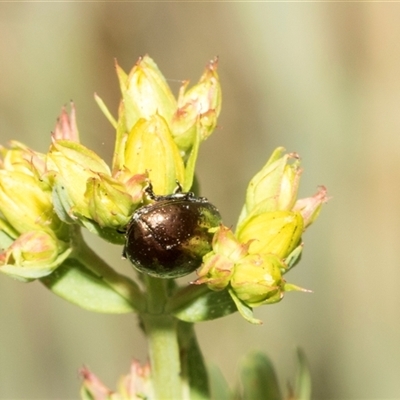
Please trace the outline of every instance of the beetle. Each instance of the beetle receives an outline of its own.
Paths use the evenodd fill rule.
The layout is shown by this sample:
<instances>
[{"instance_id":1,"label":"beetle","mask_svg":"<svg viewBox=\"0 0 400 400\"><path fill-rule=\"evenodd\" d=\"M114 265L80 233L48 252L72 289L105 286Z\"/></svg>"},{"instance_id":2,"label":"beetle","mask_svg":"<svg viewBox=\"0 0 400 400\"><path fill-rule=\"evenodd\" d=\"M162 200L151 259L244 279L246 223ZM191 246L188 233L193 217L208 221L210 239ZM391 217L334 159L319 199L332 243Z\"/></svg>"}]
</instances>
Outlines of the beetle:
<instances>
[{"instance_id":1,"label":"beetle","mask_svg":"<svg viewBox=\"0 0 400 400\"><path fill-rule=\"evenodd\" d=\"M151 182L144 190L153 203L141 207L134 212L126 228L123 256L129 260L138 271L160 278L175 278L189 274L199 267L202 262L202 257L212 249L211 245L213 234L209 229L219 226L222 217L216 207L203 197L197 197L191 192L183 192L179 183L176 191L172 194L160 196L154 194Z\"/></svg>"}]
</instances>

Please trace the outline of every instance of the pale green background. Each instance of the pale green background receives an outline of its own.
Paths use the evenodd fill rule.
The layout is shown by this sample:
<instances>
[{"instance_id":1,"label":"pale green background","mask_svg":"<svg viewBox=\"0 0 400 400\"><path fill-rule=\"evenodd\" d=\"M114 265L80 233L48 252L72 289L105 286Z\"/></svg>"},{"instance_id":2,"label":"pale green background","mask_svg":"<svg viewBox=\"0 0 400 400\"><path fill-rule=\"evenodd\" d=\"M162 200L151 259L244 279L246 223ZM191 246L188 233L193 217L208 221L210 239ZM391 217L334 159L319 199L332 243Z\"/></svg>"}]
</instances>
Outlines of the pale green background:
<instances>
[{"instance_id":1,"label":"pale green background","mask_svg":"<svg viewBox=\"0 0 400 400\"><path fill-rule=\"evenodd\" d=\"M234 378L236 362L250 349L261 349L268 353L276 365L283 386L293 377L295 346L301 346L309 356L315 399L400 399L400 254L400 3L62 3L0 3L0 142L17 139L41 151L47 151L50 134L62 105L75 100L82 142L110 161L114 133L92 99L96 90L115 113L119 95L113 57L128 71L139 56L149 52L176 91L179 79L197 80L208 60L219 55L224 108L215 134L202 146L198 169L203 194L221 209L226 225L234 224L242 204L247 183L278 144L301 154L304 168L301 196L311 195L319 184L325 184L333 198L324 209L318 223L306 233L303 262L288 276L288 280L315 291L311 294L289 293L281 304L259 308L255 314L265 322L261 327L249 325L237 315L198 325L199 337L207 359L219 365L228 379ZM131 315L111 316L88 313L56 297L38 283L22 284L0 275L0 399L77 399L80 381L76 370L85 363L113 388L118 376L127 372L132 358L146 359L146 344ZM88 240L112 264L127 272L131 267L120 259L121 249Z\"/></svg>"}]
</instances>

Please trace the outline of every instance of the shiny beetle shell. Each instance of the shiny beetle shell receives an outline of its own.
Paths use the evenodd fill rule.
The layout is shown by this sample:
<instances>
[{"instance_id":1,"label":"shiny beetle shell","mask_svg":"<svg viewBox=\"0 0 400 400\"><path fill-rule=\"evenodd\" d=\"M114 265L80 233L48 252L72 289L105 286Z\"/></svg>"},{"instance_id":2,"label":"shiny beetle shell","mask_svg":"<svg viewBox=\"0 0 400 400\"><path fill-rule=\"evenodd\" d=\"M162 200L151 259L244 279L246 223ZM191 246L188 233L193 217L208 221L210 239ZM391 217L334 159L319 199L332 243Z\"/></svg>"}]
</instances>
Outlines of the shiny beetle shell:
<instances>
[{"instance_id":1,"label":"shiny beetle shell","mask_svg":"<svg viewBox=\"0 0 400 400\"><path fill-rule=\"evenodd\" d=\"M131 261L135 268L144 273L161 278L175 278L189 274L201 265L203 256L211 250L211 243L213 234L208 229L218 226L221 221L220 212L205 198L196 196L192 193L177 193L165 196L154 196L150 188L150 193L155 202L149 205L140 208L134 212L126 230L126 240L123 255Z\"/></svg>"}]
</instances>

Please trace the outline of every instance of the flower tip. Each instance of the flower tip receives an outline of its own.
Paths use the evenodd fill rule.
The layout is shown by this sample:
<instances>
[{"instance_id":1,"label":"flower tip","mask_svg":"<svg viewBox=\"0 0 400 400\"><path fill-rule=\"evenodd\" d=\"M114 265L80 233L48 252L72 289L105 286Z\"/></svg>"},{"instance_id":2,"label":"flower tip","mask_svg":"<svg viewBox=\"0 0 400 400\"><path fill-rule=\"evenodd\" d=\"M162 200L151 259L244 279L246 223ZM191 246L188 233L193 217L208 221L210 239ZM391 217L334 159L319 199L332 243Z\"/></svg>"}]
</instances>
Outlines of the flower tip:
<instances>
[{"instance_id":1,"label":"flower tip","mask_svg":"<svg viewBox=\"0 0 400 400\"><path fill-rule=\"evenodd\" d=\"M319 184L317 193L315 195L316 198L320 199L321 203L326 203L332 198L331 196L327 196L327 189L324 185L320 185Z\"/></svg>"},{"instance_id":2,"label":"flower tip","mask_svg":"<svg viewBox=\"0 0 400 400\"><path fill-rule=\"evenodd\" d=\"M64 107L63 105L60 116L57 119L56 125L53 133L52 134L52 140L62 140L62 139L74 141L79 143L79 134L76 122L76 109L74 104L72 100L70 102L70 111L71 109L69 116L65 105Z\"/></svg>"},{"instance_id":3,"label":"flower tip","mask_svg":"<svg viewBox=\"0 0 400 400\"><path fill-rule=\"evenodd\" d=\"M300 155L296 152L292 152L288 154L288 157L291 158L298 160L302 159L301 158Z\"/></svg>"},{"instance_id":4,"label":"flower tip","mask_svg":"<svg viewBox=\"0 0 400 400\"><path fill-rule=\"evenodd\" d=\"M91 378L93 374L92 374L88 368L85 365L79 369L78 372L81 377L85 380L87 380Z\"/></svg>"},{"instance_id":5,"label":"flower tip","mask_svg":"<svg viewBox=\"0 0 400 400\"><path fill-rule=\"evenodd\" d=\"M210 60L207 66L209 70L214 71L216 71L218 66L219 61L219 57L217 56L216 56L211 60Z\"/></svg>"}]
</instances>

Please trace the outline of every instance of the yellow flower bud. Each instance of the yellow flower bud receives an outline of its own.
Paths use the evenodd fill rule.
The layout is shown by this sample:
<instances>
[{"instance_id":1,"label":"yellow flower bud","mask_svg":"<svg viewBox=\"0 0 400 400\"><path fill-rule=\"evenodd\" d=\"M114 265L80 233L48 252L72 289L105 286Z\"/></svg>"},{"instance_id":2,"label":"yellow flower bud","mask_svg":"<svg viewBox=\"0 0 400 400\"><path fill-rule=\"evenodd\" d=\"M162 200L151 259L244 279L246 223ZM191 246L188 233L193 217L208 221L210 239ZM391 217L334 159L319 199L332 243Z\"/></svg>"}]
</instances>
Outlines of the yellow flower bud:
<instances>
[{"instance_id":1,"label":"yellow flower bud","mask_svg":"<svg viewBox=\"0 0 400 400\"><path fill-rule=\"evenodd\" d=\"M34 177L18 171L14 171L0 170L0 212L17 233L20 234L28 231L41 229L49 232L62 229L62 223L54 214L50 190L44 191L41 183Z\"/></svg>"},{"instance_id":2,"label":"yellow flower bud","mask_svg":"<svg viewBox=\"0 0 400 400\"><path fill-rule=\"evenodd\" d=\"M172 138L170 131L166 122L162 116L155 114L148 120L140 119L129 134L126 144L124 157L125 159L125 166L131 171L132 175L148 173L149 178L154 188L154 192L160 195L172 193L176 187L176 180L184 186L185 172L184 165L178 149Z\"/></svg>"},{"instance_id":3,"label":"yellow flower bud","mask_svg":"<svg viewBox=\"0 0 400 400\"><path fill-rule=\"evenodd\" d=\"M180 149L186 153L192 148L196 140L196 134L202 142L214 131L221 108L221 89L217 72L218 59L213 59L207 66L205 71L197 84L185 92L190 81L185 81L180 90L178 100L178 107L171 121L171 130L174 138Z\"/></svg>"},{"instance_id":4,"label":"yellow flower bud","mask_svg":"<svg viewBox=\"0 0 400 400\"><path fill-rule=\"evenodd\" d=\"M102 227L111 227L120 228L126 226L133 212L137 205L133 203L131 196L125 192L125 188L123 184L106 175L99 173L97 177L88 178L85 196L88 206L90 217Z\"/></svg>"},{"instance_id":5,"label":"yellow flower bud","mask_svg":"<svg viewBox=\"0 0 400 400\"><path fill-rule=\"evenodd\" d=\"M240 262L235 265L234 272L230 284L237 297L250 307L255 307L264 304L268 304L278 302L283 298L284 290L284 282L281 276L281 261L275 255L269 254L254 254L243 258Z\"/></svg>"},{"instance_id":6,"label":"yellow flower bud","mask_svg":"<svg viewBox=\"0 0 400 400\"><path fill-rule=\"evenodd\" d=\"M51 188L41 177L46 172L44 155L40 154L17 142L12 142L10 149L1 148L3 158L0 163L0 246L3 250L0 254L0 271L21 280L31 280L47 275L60 265L70 252L67 244L70 238L69 226L65 224L59 219L54 210Z\"/></svg>"},{"instance_id":7,"label":"yellow flower bud","mask_svg":"<svg viewBox=\"0 0 400 400\"><path fill-rule=\"evenodd\" d=\"M56 140L52 145L47 156L47 168L50 172L48 176L54 182L50 182L54 187L60 203L69 217L84 216L88 218L90 217L87 200L84 195L86 191L86 185L89 178L97 177L97 173L101 173L105 175L110 175L109 169L106 163L92 151L80 144L76 142L65 140Z\"/></svg>"},{"instance_id":8,"label":"yellow flower bud","mask_svg":"<svg viewBox=\"0 0 400 400\"><path fill-rule=\"evenodd\" d=\"M147 55L142 58L140 58L128 76L117 64L117 72L123 97L123 108L120 115L125 121L126 125L126 129L129 133L140 118L148 119L157 113L169 121L176 109L176 100L171 91L165 79L152 59Z\"/></svg>"},{"instance_id":9,"label":"yellow flower bud","mask_svg":"<svg viewBox=\"0 0 400 400\"><path fill-rule=\"evenodd\" d=\"M285 211L275 211L273 212L267 212L257 215L246 220L242 223L237 233L237 236L240 242L245 243L249 242L249 253L255 254L258 253L262 254L271 253L276 255L283 259L291 253L299 244L304 226L301 214L297 212Z\"/></svg>"},{"instance_id":10,"label":"yellow flower bud","mask_svg":"<svg viewBox=\"0 0 400 400\"><path fill-rule=\"evenodd\" d=\"M276 149L266 164L253 178L249 184L246 195L246 202L239 219L239 226L243 220L251 215L254 215L269 211L286 210L291 210L295 203L298 189L301 172L297 154L283 154L285 149L281 147ZM296 159L293 163L289 165L289 159Z\"/></svg>"}]
</instances>

